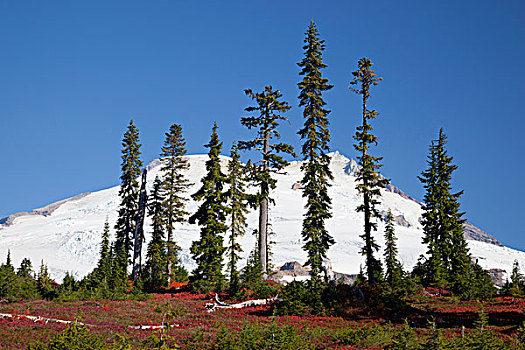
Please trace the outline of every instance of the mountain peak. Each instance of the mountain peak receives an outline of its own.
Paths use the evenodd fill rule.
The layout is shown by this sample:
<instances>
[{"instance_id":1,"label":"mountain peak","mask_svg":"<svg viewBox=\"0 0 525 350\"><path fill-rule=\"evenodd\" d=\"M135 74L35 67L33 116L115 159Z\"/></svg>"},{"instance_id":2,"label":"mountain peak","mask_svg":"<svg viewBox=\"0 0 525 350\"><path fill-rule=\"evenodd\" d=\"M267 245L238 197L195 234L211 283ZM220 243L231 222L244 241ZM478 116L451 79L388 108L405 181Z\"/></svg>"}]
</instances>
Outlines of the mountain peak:
<instances>
[{"instance_id":1,"label":"mountain peak","mask_svg":"<svg viewBox=\"0 0 525 350\"><path fill-rule=\"evenodd\" d=\"M18 263L27 256L35 265L44 260L55 278L61 279L66 271L73 272L76 277L82 277L90 271L98 259L102 230L107 216L112 228L117 219L119 201L119 186L90 193L52 204L41 210L36 210L29 214L15 214L2 221L0 227L0 257L6 255L9 248L14 265ZM334 177L329 193L332 199L333 215L326 225L337 243L327 252L335 271L350 274L358 273L363 257L358 253L363 243L359 237L362 232L362 215L355 210L360 200L356 188L355 172L359 169L357 162L336 151L329 153ZM276 175L277 187L272 194L276 204L270 208L270 223L274 230L273 263L277 266L289 261L306 261L306 254L302 248L301 230L305 203L300 190L294 185L303 178L299 161L294 161L285 169L285 173ZM422 243L422 230L419 221L422 213L421 204L391 184L382 194L381 203L377 208L382 212L392 211L397 219L395 229L398 237L400 257L406 269L410 269L426 249ZM484 268L500 268L510 272L515 258L525 264L525 253L505 247L497 246L496 240L477 231L470 237L479 239L467 241L472 253ZM185 174L194 185L184 195L189 199L187 209L191 214L199 205L189 197L197 190L206 171L205 166L207 155L185 155L191 165ZM182 249L180 257L184 265L190 270L195 267L189 250L192 242L198 237L199 226L182 223L175 228L175 239ZM161 174L162 159L155 159L148 164L148 189L152 186L155 176ZM240 242L244 250L242 258L247 258L255 243L253 235L245 235ZM248 232L257 227L258 212L252 211L248 216ZM384 223L379 221L375 238L382 246ZM151 233L151 221L147 218L145 222L146 249ZM229 157L221 155L222 163L225 167Z\"/></svg>"}]
</instances>

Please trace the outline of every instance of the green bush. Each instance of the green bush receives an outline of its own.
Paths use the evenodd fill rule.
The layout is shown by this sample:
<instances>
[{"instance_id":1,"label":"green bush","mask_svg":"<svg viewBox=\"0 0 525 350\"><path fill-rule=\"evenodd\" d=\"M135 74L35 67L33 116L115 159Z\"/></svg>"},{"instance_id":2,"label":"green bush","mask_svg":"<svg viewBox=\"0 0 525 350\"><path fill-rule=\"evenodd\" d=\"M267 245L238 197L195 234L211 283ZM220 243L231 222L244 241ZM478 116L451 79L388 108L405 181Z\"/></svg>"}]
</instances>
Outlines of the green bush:
<instances>
[{"instance_id":1,"label":"green bush","mask_svg":"<svg viewBox=\"0 0 525 350\"><path fill-rule=\"evenodd\" d=\"M375 325L376 326L365 326L354 328L339 329L334 331L332 338L341 345L346 345L355 346L359 348L365 348L376 347L383 348L391 343L393 332L391 328L392 327Z\"/></svg>"},{"instance_id":2,"label":"green bush","mask_svg":"<svg viewBox=\"0 0 525 350\"><path fill-rule=\"evenodd\" d=\"M297 335L297 331L293 325L280 325L275 322L268 325L262 324L257 321L245 323L242 329L238 332L223 326L217 334L213 349L222 350L256 350L261 349L284 350L307 349L312 349L315 347Z\"/></svg>"},{"instance_id":3,"label":"green bush","mask_svg":"<svg viewBox=\"0 0 525 350\"><path fill-rule=\"evenodd\" d=\"M93 334L90 332L86 326L75 323L71 323L66 329L57 335L46 345L38 344L29 347L30 350L101 350L108 349L108 345L99 339Z\"/></svg>"},{"instance_id":4,"label":"green bush","mask_svg":"<svg viewBox=\"0 0 525 350\"><path fill-rule=\"evenodd\" d=\"M293 315L300 316L312 313L312 306L311 293L306 283L299 281L293 281L282 288L282 300L276 304L273 311L275 315Z\"/></svg>"}]
</instances>

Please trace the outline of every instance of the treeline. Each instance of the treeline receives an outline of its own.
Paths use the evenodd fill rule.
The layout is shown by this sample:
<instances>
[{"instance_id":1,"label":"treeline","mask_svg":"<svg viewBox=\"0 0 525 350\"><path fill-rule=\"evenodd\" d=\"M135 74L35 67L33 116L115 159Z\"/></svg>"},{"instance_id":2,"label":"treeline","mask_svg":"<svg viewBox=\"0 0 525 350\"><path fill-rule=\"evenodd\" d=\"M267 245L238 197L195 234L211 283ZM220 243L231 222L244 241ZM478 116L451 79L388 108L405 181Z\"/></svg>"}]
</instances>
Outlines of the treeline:
<instances>
[{"instance_id":1,"label":"treeline","mask_svg":"<svg viewBox=\"0 0 525 350\"><path fill-rule=\"evenodd\" d=\"M223 151L217 124L213 125L210 141L204 146L209 149L205 174L196 193L187 193L191 184L186 174L189 167L182 126L176 123L170 127L159 155L162 160L162 176L155 179L151 193L147 196L145 190L146 170L142 171L139 132L132 119L122 140L120 202L114 240L110 240L110 225L106 220L98 264L94 270L80 282L71 282L86 295L104 298L116 298L131 291L156 291L189 282L194 291L205 292L227 290L232 297L240 297L245 289L268 290L267 280L271 274L270 253L272 227L268 220L277 175L288 165L285 155L298 157L291 145L280 141L279 124L287 119L284 115L291 108L279 91L267 85L262 91L244 90L253 103L245 109L246 114L239 122L254 134L251 140L239 140L233 144L227 169L221 168L219 155ZM418 176L425 189L422 223L427 250L412 271L405 271L398 259L393 217L390 212L384 217L378 210L381 200L381 193L390 181L379 174L383 157L374 155L373 148L379 141L372 124L380 114L369 106L372 89L383 80L372 70L373 62L366 57L359 60L349 88L360 97L362 104L360 121L354 135L354 147L358 154L357 189L361 201L355 210L363 214L362 253L364 261L357 283L364 298L395 306L417 286L444 288L465 299L489 297L495 293L489 274L473 261L464 238L463 225L464 221L459 202L462 192L453 192L451 183L452 173L458 168L446 151L447 138L442 128L429 146L428 167ZM335 241L325 225L332 216L332 202L328 192L333 176L329 168L330 114L322 95L333 87L323 75L325 45L313 20L305 33L304 56L300 63L299 106L302 110L304 123L298 134L302 142L300 154L303 159L301 189L306 202L302 227L303 247L308 257L306 263L311 269L311 279L306 283L294 282L285 288L281 310L285 313L297 307L298 301L309 313L322 314L341 291L330 285L323 262ZM200 237L192 243L190 252L198 267L189 273L182 265L176 231L185 222L200 226ZM240 238L248 229L245 216L251 210L258 210L257 242L244 269L239 271ZM145 214L151 218L152 235L143 265L141 255L144 238L142 226ZM382 252L384 259L377 257L380 250L375 238L379 221L385 221L385 246ZM240 162L240 151L256 151L258 158L249 160L246 164ZM189 194L200 205L195 213L189 213L186 208ZM257 188L256 193L247 194L247 186ZM139 181L142 172L142 190ZM509 286L508 291L517 289Z\"/></svg>"}]
</instances>

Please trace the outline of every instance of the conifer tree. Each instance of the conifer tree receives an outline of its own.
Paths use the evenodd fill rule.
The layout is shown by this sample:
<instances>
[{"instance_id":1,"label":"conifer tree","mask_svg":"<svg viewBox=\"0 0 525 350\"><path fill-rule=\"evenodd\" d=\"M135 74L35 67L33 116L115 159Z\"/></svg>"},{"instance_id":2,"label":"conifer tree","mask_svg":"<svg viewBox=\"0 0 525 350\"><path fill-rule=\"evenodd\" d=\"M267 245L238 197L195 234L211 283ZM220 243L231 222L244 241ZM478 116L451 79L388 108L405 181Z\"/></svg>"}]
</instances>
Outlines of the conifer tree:
<instances>
[{"instance_id":1,"label":"conifer tree","mask_svg":"<svg viewBox=\"0 0 525 350\"><path fill-rule=\"evenodd\" d=\"M247 225L246 220L246 215L248 211L247 203L248 197L245 191L245 171L244 167L240 161L237 144L235 142L232 147L230 155L231 159L228 164L228 180L230 187L227 193L227 197L229 200L231 225L228 246L228 251L229 259L228 266L230 281L229 290L233 293L237 292L239 285L239 273L237 269L237 263L239 259L239 253L243 251L238 241L238 237L245 235Z\"/></svg>"},{"instance_id":2,"label":"conifer tree","mask_svg":"<svg viewBox=\"0 0 525 350\"><path fill-rule=\"evenodd\" d=\"M188 159L183 158L186 154L185 142L182 133L182 126L177 124L172 124L168 133L165 134L166 138L160 155L165 162L162 168L163 173L162 186L165 198L164 202L166 221L165 221L167 236L166 242L167 248L166 264L168 279L170 283L173 279L181 282L187 280L187 272L182 265L179 255L181 249L173 238L174 234L175 224L184 222L188 213L185 209L187 199L183 195L187 190L191 184L183 173L189 169Z\"/></svg>"},{"instance_id":3,"label":"conifer tree","mask_svg":"<svg viewBox=\"0 0 525 350\"><path fill-rule=\"evenodd\" d=\"M148 213L152 223L152 234L151 239L148 245L144 273L144 278L146 285L150 288L156 288L167 285L166 256L167 255L165 238L166 210L164 207L165 200L161 181L157 176L154 182L149 205L148 206Z\"/></svg>"},{"instance_id":4,"label":"conifer tree","mask_svg":"<svg viewBox=\"0 0 525 350\"><path fill-rule=\"evenodd\" d=\"M18 276L25 278L33 278L34 273L33 270L31 261L27 258L24 258L21 263L20 266L16 272Z\"/></svg>"},{"instance_id":5,"label":"conifer tree","mask_svg":"<svg viewBox=\"0 0 525 350\"><path fill-rule=\"evenodd\" d=\"M523 279L523 275L521 274L518 260L514 260L513 265L513 267L511 275L511 281L509 290L510 294L514 296L521 297L524 295L525 291L525 284Z\"/></svg>"},{"instance_id":6,"label":"conifer tree","mask_svg":"<svg viewBox=\"0 0 525 350\"><path fill-rule=\"evenodd\" d=\"M111 274L111 266L112 260L110 248L110 228L107 216L105 221L100 251L99 258L96 269L96 278L98 283L102 283L107 284Z\"/></svg>"},{"instance_id":7,"label":"conifer tree","mask_svg":"<svg viewBox=\"0 0 525 350\"><path fill-rule=\"evenodd\" d=\"M248 258L246 266L244 269L242 276L243 285L250 289L254 290L257 285L260 284L262 277L262 271L260 267L261 265L259 256L260 252L258 245L258 241L257 239L255 245ZM256 236L258 236L258 232L256 230L252 233Z\"/></svg>"},{"instance_id":8,"label":"conifer tree","mask_svg":"<svg viewBox=\"0 0 525 350\"><path fill-rule=\"evenodd\" d=\"M47 266L42 259L37 279L37 289L41 296L45 299L51 299L56 296L56 292L53 286L53 282L49 274Z\"/></svg>"},{"instance_id":9,"label":"conifer tree","mask_svg":"<svg viewBox=\"0 0 525 350\"><path fill-rule=\"evenodd\" d=\"M377 280L381 278L382 270L380 261L374 255L374 251L378 251L379 247L371 233L377 230L377 223L372 220L382 217L376 207L380 203L378 198L381 194L380 189L385 187L390 182L379 174L378 169L383 165L379 163L383 157L376 157L369 154L370 145L377 144L378 137L372 134L373 128L369 121L377 118L378 114L376 110L368 110L367 103L370 96L370 88L378 84L382 79L376 75L371 68L373 64L370 59L365 57L358 61L358 69L352 73L355 79L349 84L357 86L351 90L362 96L362 125L358 126L354 138L356 142L353 147L361 154L357 157L360 168L357 172L357 178L358 184L356 188L363 198L363 203L356 208L357 212L363 212L364 216L364 233L360 236L364 241L364 245L360 253L365 256L365 264L368 282L373 285Z\"/></svg>"},{"instance_id":10,"label":"conifer tree","mask_svg":"<svg viewBox=\"0 0 525 350\"><path fill-rule=\"evenodd\" d=\"M117 223L115 227L116 231L116 237L114 253L117 257L116 262L121 265L118 269L123 270L119 273L127 274L127 268L132 248L132 239L135 228L135 217L138 207L138 199L139 187L137 178L141 173L140 169L143 163L140 159L140 153L139 132L132 119L123 138L122 143L121 183L119 194L121 201L119 209Z\"/></svg>"},{"instance_id":11,"label":"conifer tree","mask_svg":"<svg viewBox=\"0 0 525 350\"><path fill-rule=\"evenodd\" d=\"M327 118L330 111L324 108L326 104L322 98L323 91L330 90L333 86L328 84L328 79L322 77L322 69L328 66L322 62L322 53L325 48L324 41L319 39L319 34L315 24L312 20L306 33L305 44L305 57L297 64L302 68L300 75L304 76L302 81L297 85L300 89L299 106L303 108L304 126L298 133L303 141L301 154L306 162L300 167L304 174L301 182L303 190L303 197L307 198L306 211L303 219L302 236L305 243L303 249L308 253L308 259L306 264L311 266L312 284L317 285L320 281L320 274L323 260L326 256L326 252L334 242L333 238L328 232L324 222L331 217L331 200L328 194L329 180L333 180L333 176L329 168L330 158L326 153L329 149L330 134L328 128L329 122Z\"/></svg>"},{"instance_id":12,"label":"conifer tree","mask_svg":"<svg viewBox=\"0 0 525 350\"><path fill-rule=\"evenodd\" d=\"M424 232L423 243L427 245L427 260L422 266L426 275L422 276L424 284L435 286L444 286L446 277L445 267L441 255L442 251L439 240L438 195L437 182L438 184L437 167L436 146L432 140L429 150L429 155L427 161L428 169L423 172L419 179L424 185L425 191L422 219L423 231Z\"/></svg>"},{"instance_id":13,"label":"conifer tree","mask_svg":"<svg viewBox=\"0 0 525 350\"><path fill-rule=\"evenodd\" d=\"M387 214L386 220L385 233L385 248L384 252L385 264L385 277L384 279L387 285L391 292L395 291L401 284L403 276L403 271L400 263L398 259L398 252L396 243L397 239L395 235L394 227L393 216L390 209Z\"/></svg>"},{"instance_id":14,"label":"conifer tree","mask_svg":"<svg viewBox=\"0 0 525 350\"><path fill-rule=\"evenodd\" d=\"M268 215L270 199L270 190L275 189L277 180L271 174L281 171L288 163L279 153L289 154L295 156L292 145L284 143L271 143L272 139L280 139L280 134L277 129L281 120L289 120L277 113L283 113L291 108L286 101L279 100L282 96L278 90L273 90L272 86L266 86L263 92L255 93L250 89L245 90L246 95L256 102L256 106L246 107L245 111L256 115L241 117L241 124L250 129L256 129L257 135L253 140L239 142L239 150L257 150L261 152L262 159L254 163L250 172L250 179L260 188L255 201L259 207L259 243L261 267L264 279L268 271Z\"/></svg>"},{"instance_id":15,"label":"conifer tree","mask_svg":"<svg viewBox=\"0 0 525 350\"><path fill-rule=\"evenodd\" d=\"M112 258L111 265L111 276L109 285L109 289L114 292L119 292L125 288L125 283L127 279L127 271L125 268L127 264L127 260L124 254L120 253L119 255L119 250L117 250L117 241L115 240L112 244L110 249Z\"/></svg>"},{"instance_id":16,"label":"conifer tree","mask_svg":"<svg viewBox=\"0 0 525 350\"><path fill-rule=\"evenodd\" d=\"M428 255L427 280L436 285L448 283L458 293L466 291L469 287L466 282L470 280L470 257L465 239L463 227L465 220L461 217L465 214L459 211L460 204L459 199L463 192L452 193L451 180L453 171L458 167L452 164L453 157L449 156L446 150L447 138L442 129L437 140L431 143L431 149L428 162L429 167L419 178L424 185L426 190L424 201L423 227L424 231L424 241L428 246Z\"/></svg>"},{"instance_id":17,"label":"conifer tree","mask_svg":"<svg viewBox=\"0 0 525 350\"><path fill-rule=\"evenodd\" d=\"M199 240L193 242L190 250L198 266L193 272L191 278L196 288L203 291L216 290L222 290L224 279L222 271L223 263L223 254L225 250L223 243L223 236L228 228L226 221L229 210L226 205L226 195L224 191L224 186L228 177L221 171L220 156L222 145L217 133L217 126L215 122L210 142L204 146L209 148L208 157L206 164L206 174L201 180L202 186L192 197L195 201L203 201L195 214L191 216L189 220L192 224L197 223L201 227Z\"/></svg>"}]
</instances>

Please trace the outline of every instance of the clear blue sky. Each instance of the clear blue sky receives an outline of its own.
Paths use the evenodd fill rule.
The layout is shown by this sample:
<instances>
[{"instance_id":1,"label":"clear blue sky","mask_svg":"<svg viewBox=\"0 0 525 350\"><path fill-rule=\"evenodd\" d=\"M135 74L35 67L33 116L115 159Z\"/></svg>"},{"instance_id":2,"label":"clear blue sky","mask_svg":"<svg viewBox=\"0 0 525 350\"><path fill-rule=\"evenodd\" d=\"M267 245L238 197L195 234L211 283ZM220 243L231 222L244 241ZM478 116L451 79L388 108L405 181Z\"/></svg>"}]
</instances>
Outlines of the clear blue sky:
<instances>
[{"instance_id":1,"label":"clear blue sky","mask_svg":"<svg viewBox=\"0 0 525 350\"><path fill-rule=\"evenodd\" d=\"M468 220L511 246L525 250L524 199L525 147L523 102L525 98L525 1L420 1L70 1L0 0L0 217L35 208L83 192L94 191L119 184L121 137L132 117L140 129L144 162L157 158L165 133L174 121L183 125L189 153L203 153L214 120L218 122L227 153L233 139L247 139L251 134L240 126L239 118L250 102L243 92L245 88L260 90L268 83L281 90L293 109L287 113L292 125L283 124L282 137L297 147L300 143L296 133L302 124L297 98L297 82L305 29L314 18L327 47L324 57L328 67L324 73L336 87L324 96L331 111L332 148L354 158L352 135L359 120L360 99L347 89L359 57L370 56L383 82L372 91L371 107L382 114L374 124L380 143L374 153L385 157L383 172L396 185L420 200L424 192L416 176L425 168L428 145L442 126L449 137L449 150L459 168L454 179L455 190L465 189L461 204Z\"/></svg>"}]
</instances>

